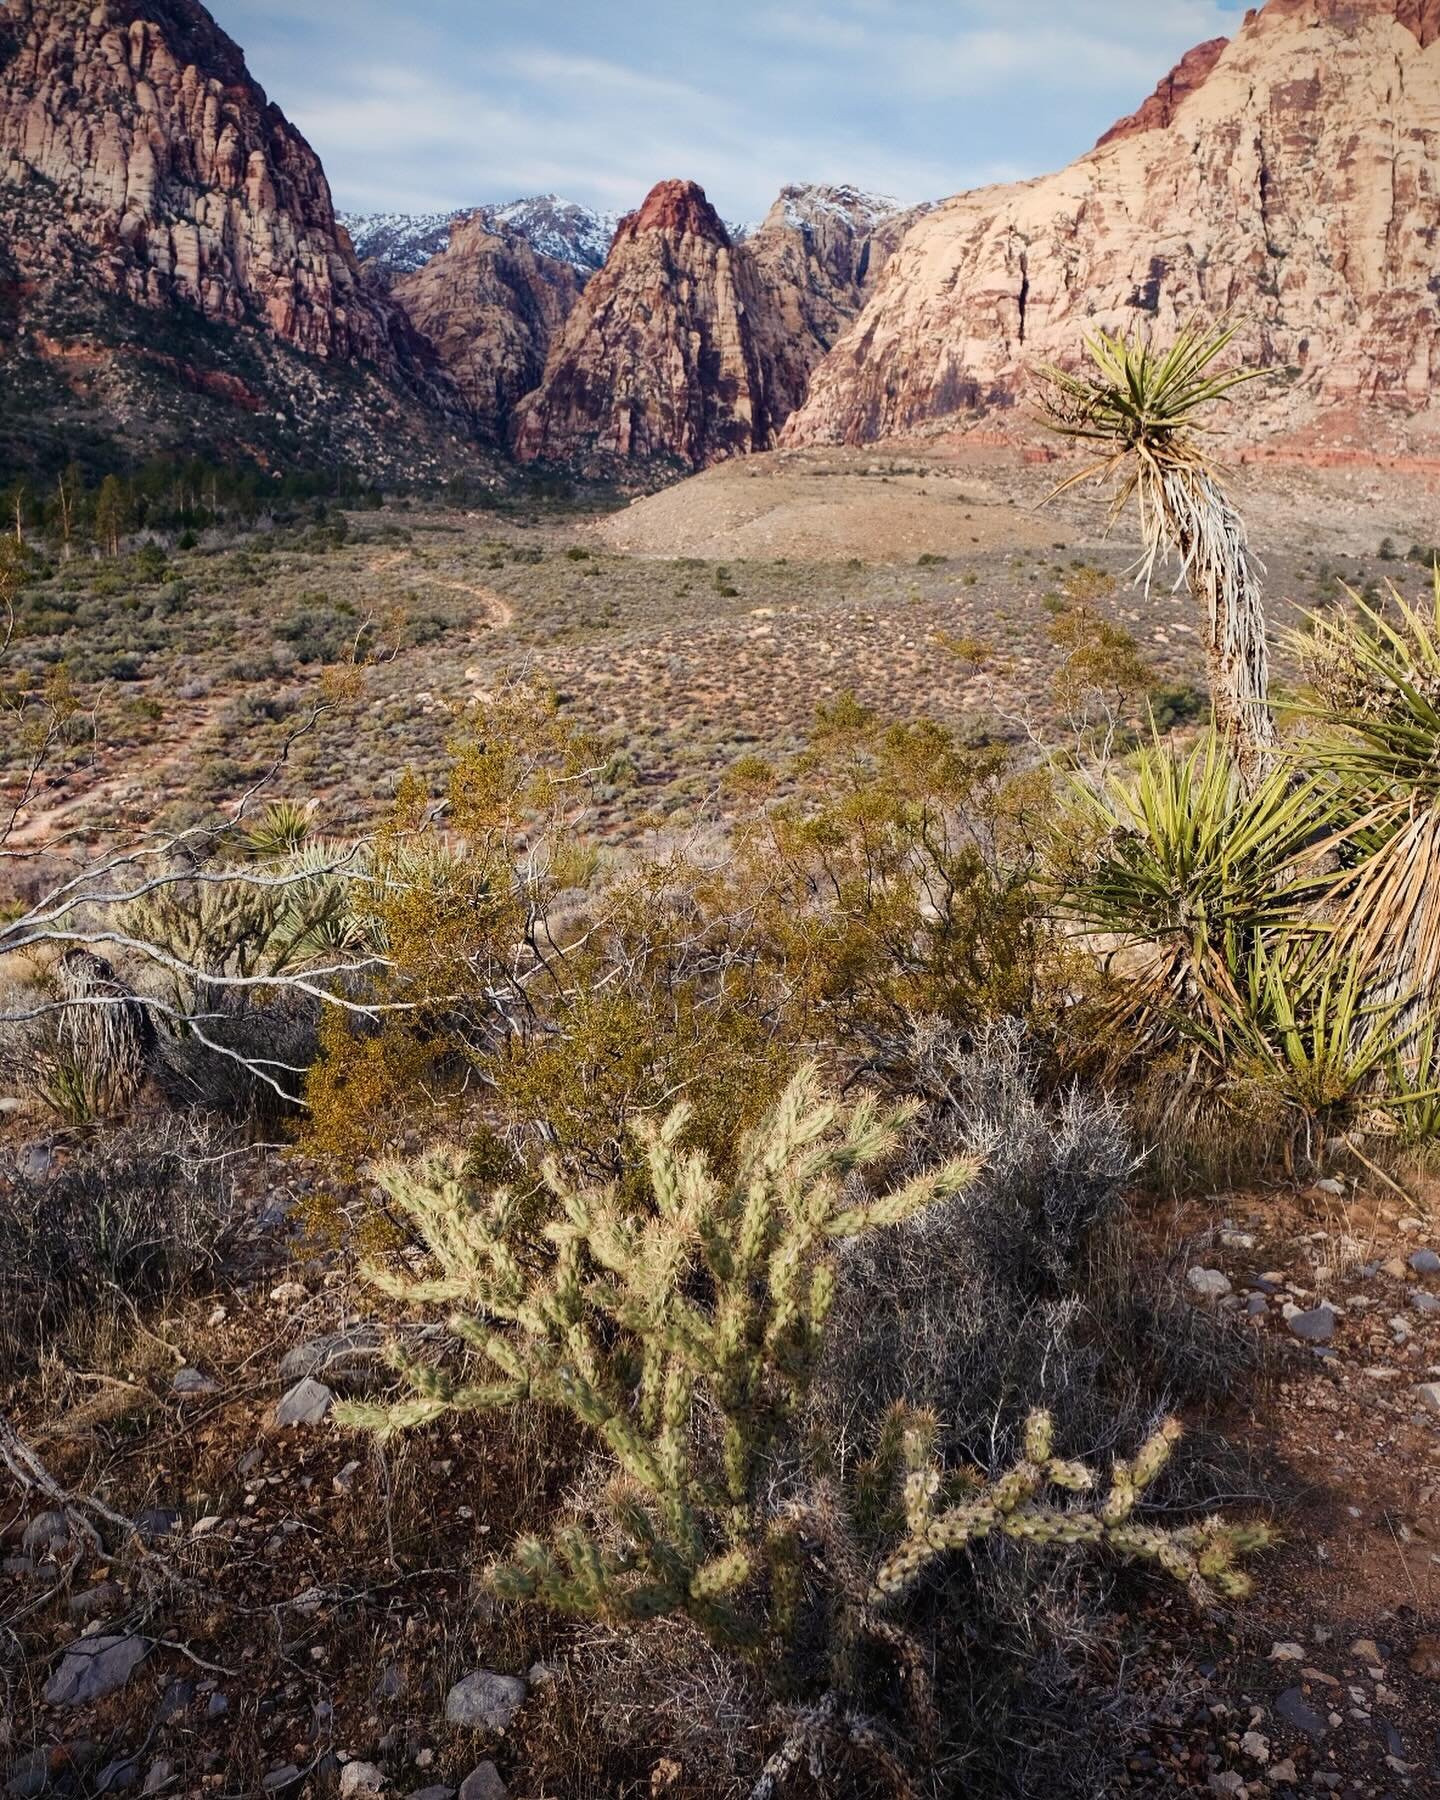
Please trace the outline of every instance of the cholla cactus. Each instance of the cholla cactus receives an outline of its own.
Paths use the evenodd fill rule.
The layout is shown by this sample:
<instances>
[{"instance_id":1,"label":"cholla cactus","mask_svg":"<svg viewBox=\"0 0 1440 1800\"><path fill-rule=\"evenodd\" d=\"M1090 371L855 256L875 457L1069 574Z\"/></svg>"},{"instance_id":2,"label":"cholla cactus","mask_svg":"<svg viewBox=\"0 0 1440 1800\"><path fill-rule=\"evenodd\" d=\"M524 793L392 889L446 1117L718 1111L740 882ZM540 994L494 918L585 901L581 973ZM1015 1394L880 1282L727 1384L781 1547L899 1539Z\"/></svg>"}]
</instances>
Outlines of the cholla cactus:
<instances>
[{"instance_id":1,"label":"cholla cactus","mask_svg":"<svg viewBox=\"0 0 1440 1800\"><path fill-rule=\"evenodd\" d=\"M549 1262L541 1275L516 1252L522 1221L508 1194L478 1206L466 1195L458 1153L432 1158L415 1174L389 1167L380 1181L430 1247L435 1274L417 1281L375 1267L369 1274L385 1292L414 1303L458 1306L451 1327L493 1365L495 1379L463 1386L442 1370L397 1355L416 1395L390 1408L348 1407L346 1420L387 1432L443 1416L534 1399L568 1410L601 1436L619 1467L609 1507L621 1544L601 1543L577 1524L548 1543L525 1539L492 1577L499 1592L614 1622L684 1612L722 1644L753 1644L776 1627L792 1551L763 1515L762 1472L779 1433L809 1389L835 1290L829 1248L837 1241L898 1223L965 1187L976 1171L972 1160L953 1161L879 1197L855 1196L846 1179L891 1157L913 1109L884 1112L869 1098L847 1111L822 1095L814 1068L798 1074L764 1124L740 1146L733 1177L718 1176L703 1155L681 1149L688 1108L641 1128L652 1205L637 1213L615 1188L577 1192L552 1165L546 1174L560 1214L544 1230ZM777 1596L768 1621L750 1604L758 1587ZM694 1429L701 1406L715 1429Z\"/></svg>"},{"instance_id":2,"label":"cholla cactus","mask_svg":"<svg viewBox=\"0 0 1440 1800\"><path fill-rule=\"evenodd\" d=\"M525 1537L490 1575L496 1592L618 1624L684 1613L721 1646L749 1652L790 1641L802 1599L819 1575L831 1617L832 1678L844 1686L850 1648L864 1638L887 1647L901 1665L917 1720L929 1714L921 1649L886 1613L937 1559L994 1533L1039 1544L1106 1546L1159 1564L1201 1591L1244 1592L1235 1557L1263 1537L1211 1523L1173 1532L1133 1522L1136 1501L1167 1461L1179 1428L1167 1424L1131 1463L1116 1466L1107 1498L1091 1510L1045 1504L1047 1486L1084 1494L1096 1485L1088 1468L1057 1458L1048 1414L1030 1419L1023 1458L1009 1472L947 1504L945 1478L934 1464L935 1420L911 1413L890 1436L904 1457L905 1536L893 1551L862 1544L841 1490L812 1468L791 1485L809 1498L778 1498L775 1451L812 1384L835 1291L832 1244L900 1223L967 1186L978 1171L973 1159L953 1161L875 1198L847 1179L893 1155L912 1108L882 1114L871 1098L846 1111L821 1095L815 1069L805 1068L737 1155L734 1176L720 1177L701 1154L682 1149L687 1108L642 1129L651 1203L638 1210L615 1189L575 1191L553 1166L546 1173L559 1214L538 1232L512 1195L472 1200L458 1151L433 1157L413 1173L395 1166L379 1171L384 1190L414 1224L432 1256L423 1279L372 1266L374 1284L403 1302L452 1307L451 1329L490 1364L490 1378L466 1383L397 1349L392 1357L415 1393L388 1408L356 1403L340 1408L341 1421L385 1434L446 1416L536 1400L572 1413L602 1439L617 1466L607 1496L609 1528L562 1527L549 1542Z\"/></svg>"},{"instance_id":3,"label":"cholla cactus","mask_svg":"<svg viewBox=\"0 0 1440 1800\"><path fill-rule=\"evenodd\" d=\"M1231 1525L1216 1518L1176 1530L1134 1522L1136 1502L1166 1466L1182 1432L1177 1420L1167 1420L1145 1443L1133 1461L1114 1464L1108 1493L1090 1508L1057 1506L1040 1499L1047 1487L1089 1494L1098 1484L1087 1466L1054 1457L1054 1423L1049 1413L1037 1412L1028 1419L1023 1458L1009 1471L959 1503L940 1510L942 1477L932 1465L933 1425L923 1420L906 1433L905 1538L880 1564L868 1599L877 1606L899 1599L938 1558L994 1534L1039 1545L1107 1547L1133 1559L1155 1562L1204 1602L1217 1592L1236 1599L1250 1592L1251 1579L1237 1564L1240 1557L1268 1545L1272 1534L1262 1523Z\"/></svg>"}]
</instances>

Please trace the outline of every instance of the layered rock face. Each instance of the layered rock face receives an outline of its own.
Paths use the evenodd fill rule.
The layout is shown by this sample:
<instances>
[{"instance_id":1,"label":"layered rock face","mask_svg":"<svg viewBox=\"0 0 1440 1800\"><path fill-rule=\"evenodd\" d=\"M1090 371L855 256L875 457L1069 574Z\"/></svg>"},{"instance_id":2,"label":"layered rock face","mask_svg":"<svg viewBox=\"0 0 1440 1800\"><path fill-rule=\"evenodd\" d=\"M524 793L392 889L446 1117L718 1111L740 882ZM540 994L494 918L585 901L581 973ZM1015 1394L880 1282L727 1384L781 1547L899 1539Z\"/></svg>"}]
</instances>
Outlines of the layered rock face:
<instances>
[{"instance_id":1,"label":"layered rock face","mask_svg":"<svg viewBox=\"0 0 1440 1800\"><path fill-rule=\"evenodd\" d=\"M483 211L452 225L448 248L393 285L392 293L415 327L428 339L466 402L480 433L503 441L515 403L539 385L551 344L578 301L582 285L573 265L539 254L522 235L492 230Z\"/></svg>"},{"instance_id":2,"label":"layered rock face","mask_svg":"<svg viewBox=\"0 0 1440 1800\"><path fill-rule=\"evenodd\" d=\"M805 393L810 374L854 317L895 245L917 213L903 213L895 203L844 187L785 188L762 224L737 244L694 183L670 181L654 189L641 209L621 222L604 269L592 277L553 351L538 390L520 405L511 435L517 457L572 462L597 455L622 460L665 459L696 469L734 454L766 448Z\"/></svg>"},{"instance_id":3,"label":"layered rock face","mask_svg":"<svg viewBox=\"0 0 1440 1800\"><path fill-rule=\"evenodd\" d=\"M920 212L905 212L893 201L844 186L791 186L783 189L767 216L736 250L741 286L763 380L764 407L768 432L777 432L806 395L811 374L859 312L896 243Z\"/></svg>"},{"instance_id":4,"label":"layered rock face","mask_svg":"<svg viewBox=\"0 0 1440 1800\"><path fill-rule=\"evenodd\" d=\"M11 0L9 30L16 45L0 78L0 181L33 194L46 183L60 206L31 243L11 243L19 259L40 266L54 253L86 256L89 279L148 306L183 303L225 324L261 323L280 341L316 357L392 361L388 320L364 290L352 251L336 227L328 185L316 155L248 76L240 52L199 5L183 0Z\"/></svg>"},{"instance_id":5,"label":"layered rock face","mask_svg":"<svg viewBox=\"0 0 1440 1800\"><path fill-rule=\"evenodd\" d=\"M105 404L107 381L123 428L148 404L134 370L274 423L278 404L291 445L322 435L327 407L354 407L360 384L381 384L368 398L372 417L408 411L418 435L452 428L464 414L430 353L380 287L366 282L335 212L317 156L249 76L240 51L195 0L10 0L0 19L0 247L20 295L10 334L15 355L44 361L76 396ZM260 427L236 417L239 445L250 448Z\"/></svg>"},{"instance_id":6,"label":"layered rock face","mask_svg":"<svg viewBox=\"0 0 1440 1800\"><path fill-rule=\"evenodd\" d=\"M727 229L696 183L666 180L654 188L640 209L622 219L604 268L592 277L551 350L542 382L517 408L510 433L514 454L522 461L547 460L597 467L632 459L671 460L691 468L763 446L767 436L760 371Z\"/></svg>"},{"instance_id":7,"label":"layered rock face","mask_svg":"<svg viewBox=\"0 0 1440 1800\"><path fill-rule=\"evenodd\" d=\"M1430 432L1440 380L1440 0L1269 0L1228 44L1194 53L1139 113L1066 171L1040 180L958 196L912 226L859 317L812 378L808 400L786 427L786 442L861 442L1013 409L1034 363L1076 361L1087 330L1151 324L1162 340L1196 309L1234 313L1243 324L1238 353L1275 374L1245 394L1247 432L1301 432L1332 408L1347 416L1383 413L1400 428Z\"/></svg>"}]
</instances>

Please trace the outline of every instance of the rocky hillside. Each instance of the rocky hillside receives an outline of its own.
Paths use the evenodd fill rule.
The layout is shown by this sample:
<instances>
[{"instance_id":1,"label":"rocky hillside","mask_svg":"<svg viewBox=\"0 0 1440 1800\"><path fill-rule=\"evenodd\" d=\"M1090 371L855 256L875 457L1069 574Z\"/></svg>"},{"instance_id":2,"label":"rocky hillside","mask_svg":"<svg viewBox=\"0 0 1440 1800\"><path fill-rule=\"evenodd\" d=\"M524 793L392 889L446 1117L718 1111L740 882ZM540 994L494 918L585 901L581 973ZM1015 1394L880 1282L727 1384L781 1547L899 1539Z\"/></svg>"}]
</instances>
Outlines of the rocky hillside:
<instances>
[{"instance_id":1,"label":"rocky hillside","mask_svg":"<svg viewBox=\"0 0 1440 1800\"><path fill-rule=\"evenodd\" d=\"M192 0L9 0L0 50L0 254L4 304L0 327L11 395L25 394L59 437L112 433L135 445L219 443L273 460L312 456L382 469L395 464L398 444L411 466L437 468L454 456L464 414L428 347L383 293L366 282L334 213L326 178L314 153L248 74L241 51ZM12 445L21 431L13 406L3 422Z\"/></svg>"},{"instance_id":2,"label":"rocky hillside","mask_svg":"<svg viewBox=\"0 0 1440 1800\"><path fill-rule=\"evenodd\" d=\"M914 217L892 202L843 187L788 187L762 223L737 243L695 183L672 181L657 185L640 210L621 222L604 269L591 280L553 349L540 388L519 407L511 436L517 457L565 462L661 460L696 469L734 454L766 448L805 392L809 376L860 308L880 269Z\"/></svg>"},{"instance_id":3,"label":"rocky hillside","mask_svg":"<svg viewBox=\"0 0 1440 1800\"><path fill-rule=\"evenodd\" d=\"M1149 322L1163 338L1196 308L1236 312L1244 322L1241 353L1275 372L1264 394L1246 402L1247 431L1289 435L1338 455L1374 449L1377 427L1387 445L1429 441L1440 428L1432 397L1440 383L1440 285L1435 244L1440 205L1440 0L1274 0L1249 16L1234 40L1194 51L1140 110L1066 171L1039 180L965 194L934 210L908 233L859 317L813 378L807 402L786 428L788 442L858 442L1009 412L1036 362L1073 359L1086 329Z\"/></svg>"},{"instance_id":4,"label":"rocky hillside","mask_svg":"<svg viewBox=\"0 0 1440 1800\"><path fill-rule=\"evenodd\" d=\"M512 447L518 459L577 463L598 469L619 460L672 460L687 468L765 445L760 375L728 232L702 190L693 182L667 181L655 186L641 208L621 221L605 267L590 280L551 352L540 388L521 402L512 423Z\"/></svg>"},{"instance_id":5,"label":"rocky hillside","mask_svg":"<svg viewBox=\"0 0 1440 1800\"><path fill-rule=\"evenodd\" d=\"M359 262L373 264L378 271L389 277L413 273L450 246L452 226L465 214L448 212L419 214L340 212L336 218L348 235Z\"/></svg>"},{"instance_id":6,"label":"rocky hillside","mask_svg":"<svg viewBox=\"0 0 1440 1800\"><path fill-rule=\"evenodd\" d=\"M760 225L747 235L737 251L747 312L761 369L767 433L773 435L805 399L811 374L858 314L895 246L924 208L904 212L895 201L843 186L786 186Z\"/></svg>"},{"instance_id":7,"label":"rocky hillside","mask_svg":"<svg viewBox=\"0 0 1440 1800\"><path fill-rule=\"evenodd\" d=\"M392 291L417 330L429 340L463 396L481 434L503 441L513 406L540 383L552 341L577 304L582 281L571 263L540 254L517 230L491 229L489 213L483 210L453 224L447 248L415 272L396 281Z\"/></svg>"}]
</instances>

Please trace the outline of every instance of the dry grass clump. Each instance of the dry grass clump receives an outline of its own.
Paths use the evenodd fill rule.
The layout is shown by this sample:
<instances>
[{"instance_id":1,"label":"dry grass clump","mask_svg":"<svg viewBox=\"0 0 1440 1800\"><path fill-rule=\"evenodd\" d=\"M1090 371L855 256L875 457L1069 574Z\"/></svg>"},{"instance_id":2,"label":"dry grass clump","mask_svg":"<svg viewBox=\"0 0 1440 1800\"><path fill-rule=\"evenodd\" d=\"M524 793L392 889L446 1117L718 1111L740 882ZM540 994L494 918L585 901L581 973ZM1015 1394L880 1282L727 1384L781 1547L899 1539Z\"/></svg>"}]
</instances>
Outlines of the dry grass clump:
<instances>
[{"instance_id":1,"label":"dry grass clump","mask_svg":"<svg viewBox=\"0 0 1440 1800\"><path fill-rule=\"evenodd\" d=\"M215 1127L194 1116L151 1114L125 1125L90 1131L56 1153L0 1164L0 1376L8 1380L34 1366L50 1347L72 1336L97 1334L105 1320L147 1309L202 1286L220 1270L235 1223L234 1178L221 1151L225 1140Z\"/></svg>"}]
</instances>

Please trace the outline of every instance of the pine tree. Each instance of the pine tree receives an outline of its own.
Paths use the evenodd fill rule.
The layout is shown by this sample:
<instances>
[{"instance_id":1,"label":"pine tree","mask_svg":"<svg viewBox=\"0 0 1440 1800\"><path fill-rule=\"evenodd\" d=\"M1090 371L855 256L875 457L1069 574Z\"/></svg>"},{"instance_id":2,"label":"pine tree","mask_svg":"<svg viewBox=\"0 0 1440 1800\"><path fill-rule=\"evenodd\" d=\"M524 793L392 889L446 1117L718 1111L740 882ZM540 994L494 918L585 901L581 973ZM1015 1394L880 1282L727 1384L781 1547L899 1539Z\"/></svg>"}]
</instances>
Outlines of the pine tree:
<instances>
[{"instance_id":1,"label":"pine tree","mask_svg":"<svg viewBox=\"0 0 1440 1800\"><path fill-rule=\"evenodd\" d=\"M110 556L119 556L122 538L129 525L129 506L124 487L117 476L110 474L103 479L96 503L94 531L102 552Z\"/></svg>"}]
</instances>

